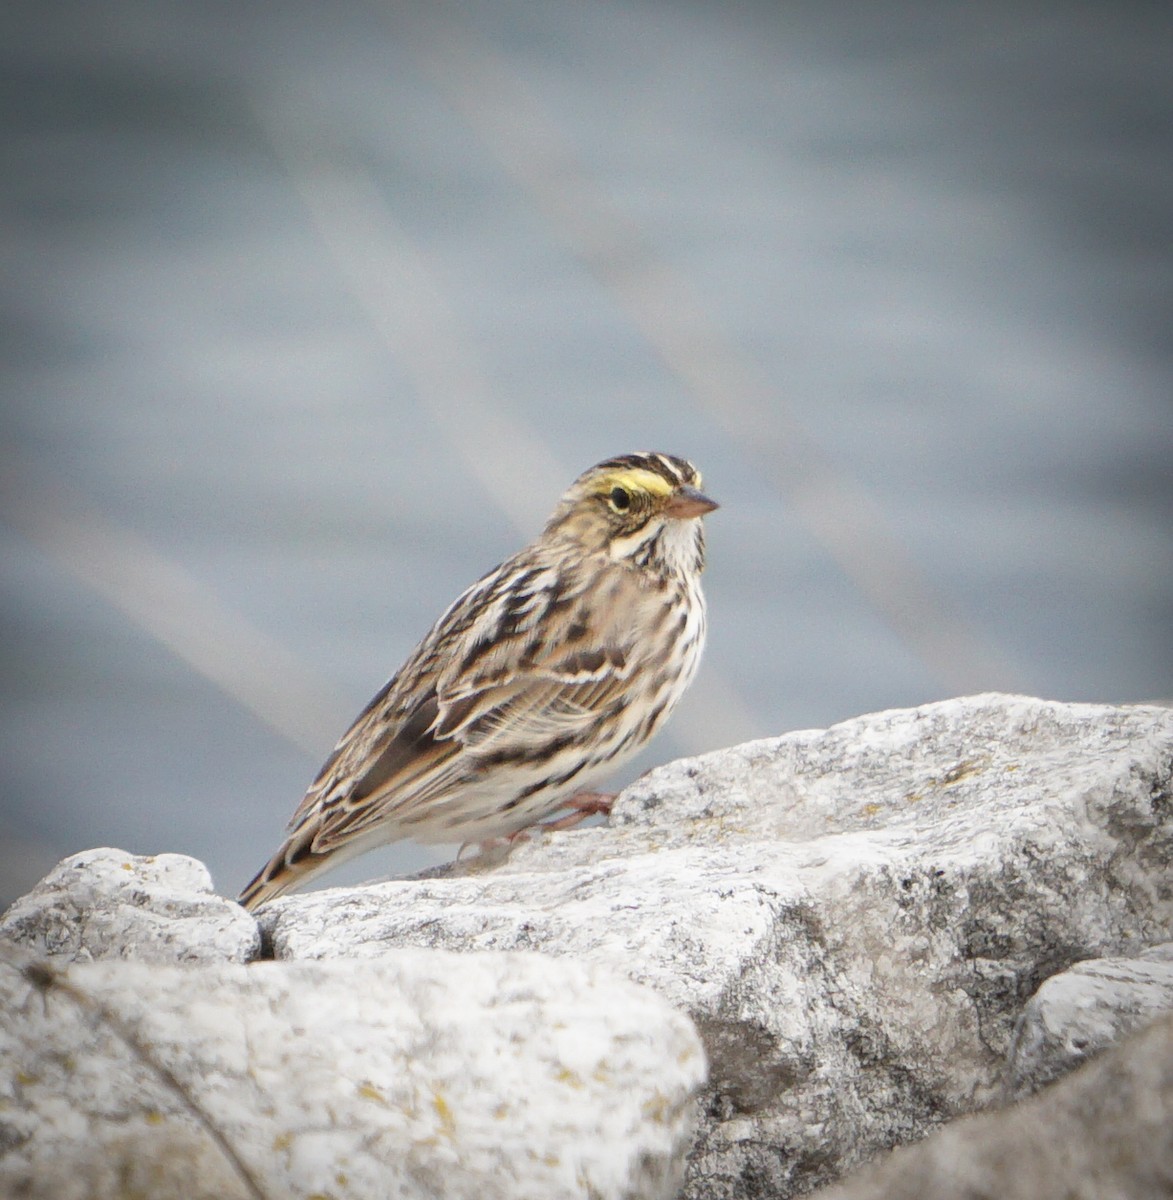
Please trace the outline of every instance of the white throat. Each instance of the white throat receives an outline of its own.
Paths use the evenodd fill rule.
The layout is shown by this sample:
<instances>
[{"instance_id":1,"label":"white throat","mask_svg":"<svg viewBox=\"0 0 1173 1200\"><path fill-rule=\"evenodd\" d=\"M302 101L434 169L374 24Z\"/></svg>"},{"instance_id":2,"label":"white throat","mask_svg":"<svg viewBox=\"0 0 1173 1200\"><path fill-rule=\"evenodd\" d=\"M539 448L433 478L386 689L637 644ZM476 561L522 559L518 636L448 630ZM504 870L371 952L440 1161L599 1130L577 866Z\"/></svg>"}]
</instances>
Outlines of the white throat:
<instances>
[{"instance_id":1,"label":"white throat","mask_svg":"<svg viewBox=\"0 0 1173 1200\"><path fill-rule=\"evenodd\" d=\"M613 540L610 545L610 555L613 560L632 558L642 563L648 560L670 574L684 576L699 572L703 563L703 529L699 519L670 519L655 521L626 537Z\"/></svg>"}]
</instances>

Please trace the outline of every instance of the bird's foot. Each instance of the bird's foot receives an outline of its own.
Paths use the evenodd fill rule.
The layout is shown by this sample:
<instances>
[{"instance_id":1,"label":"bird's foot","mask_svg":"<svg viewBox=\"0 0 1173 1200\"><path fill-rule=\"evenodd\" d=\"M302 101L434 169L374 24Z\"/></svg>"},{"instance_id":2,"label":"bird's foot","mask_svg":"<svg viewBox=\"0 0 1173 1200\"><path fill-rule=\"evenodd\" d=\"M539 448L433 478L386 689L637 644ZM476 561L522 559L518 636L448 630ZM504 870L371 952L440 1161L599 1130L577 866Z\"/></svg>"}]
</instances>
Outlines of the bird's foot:
<instances>
[{"instance_id":1,"label":"bird's foot","mask_svg":"<svg viewBox=\"0 0 1173 1200\"><path fill-rule=\"evenodd\" d=\"M545 831L557 831L574 827L589 816L601 814L609 815L617 793L593 792L581 792L570 798L563 806L574 810L564 816L548 822L538 824L535 828Z\"/></svg>"},{"instance_id":2,"label":"bird's foot","mask_svg":"<svg viewBox=\"0 0 1173 1200\"><path fill-rule=\"evenodd\" d=\"M581 792L570 798L561 806L573 810L564 816L545 822L538 822L505 836L486 839L478 842L465 842L459 848L455 861L459 862L467 850L475 846L480 855L506 847L511 847L520 839L529 837L532 833L542 831L557 831L572 828L588 817L594 815L609 815L617 793L593 792Z\"/></svg>"},{"instance_id":3,"label":"bird's foot","mask_svg":"<svg viewBox=\"0 0 1173 1200\"><path fill-rule=\"evenodd\" d=\"M475 848L478 855L483 855L511 844L513 838L495 837L477 842L465 842L460 845L454 861L458 863L470 848Z\"/></svg>"},{"instance_id":4,"label":"bird's foot","mask_svg":"<svg viewBox=\"0 0 1173 1200\"><path fill-rule=\"evenodd\" d=\"M518 830L508 835L489 838L476 842L468 842L462 843L457 853L455 861L459 862L464 854L471 847L475 847L478 855L486 855L506 848L511 849L518 840L529 835L534 828L543 828L540 824Z\"/></svg>"}]
</instances>

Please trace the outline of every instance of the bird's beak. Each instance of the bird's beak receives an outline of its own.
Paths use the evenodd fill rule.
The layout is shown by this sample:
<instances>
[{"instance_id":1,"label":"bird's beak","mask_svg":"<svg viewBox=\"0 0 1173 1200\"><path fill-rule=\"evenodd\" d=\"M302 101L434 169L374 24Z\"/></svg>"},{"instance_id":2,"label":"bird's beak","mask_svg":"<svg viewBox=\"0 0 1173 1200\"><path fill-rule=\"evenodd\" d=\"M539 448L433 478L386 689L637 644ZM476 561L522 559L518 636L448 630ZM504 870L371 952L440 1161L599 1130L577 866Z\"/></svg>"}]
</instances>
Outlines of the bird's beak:
<instances>
[{"instance_id":1,"label":"bird's beak","mask_svg":"<svg viewBox=\"0 0 1173 1200\"><path fill-rule=\"evenodd\" d=\"M686 519L699 517L717 508L718 504L710 499L694 488L685 486L681 488L668 502L664 510L667 516L678 519Z\"/></svg>"}]
</instances>

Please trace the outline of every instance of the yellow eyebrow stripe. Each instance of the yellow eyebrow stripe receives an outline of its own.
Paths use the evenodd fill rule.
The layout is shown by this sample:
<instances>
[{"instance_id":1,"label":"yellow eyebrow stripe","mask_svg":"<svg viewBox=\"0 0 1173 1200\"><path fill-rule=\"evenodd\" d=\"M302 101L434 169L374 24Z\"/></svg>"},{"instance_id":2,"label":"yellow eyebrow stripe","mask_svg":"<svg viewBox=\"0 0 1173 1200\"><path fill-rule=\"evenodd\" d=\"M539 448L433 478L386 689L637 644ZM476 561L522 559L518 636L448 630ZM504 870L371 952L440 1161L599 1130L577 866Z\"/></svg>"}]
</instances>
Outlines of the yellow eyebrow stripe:
<instances>
[{"instance_id":1,"label":"yellow eyebrow stripe","mask_svg":"<svg viewBox=\"0 0 1173 1200\"><path fill-rule=\"evenodd\" d=\"M600 493L608 492L616 486L622 486L632 491L648 493L661 497L669 495L673 489L672 485L656 472L638 468L610 472L599 481L598 488Z\"/></svg>"}]
</instances>

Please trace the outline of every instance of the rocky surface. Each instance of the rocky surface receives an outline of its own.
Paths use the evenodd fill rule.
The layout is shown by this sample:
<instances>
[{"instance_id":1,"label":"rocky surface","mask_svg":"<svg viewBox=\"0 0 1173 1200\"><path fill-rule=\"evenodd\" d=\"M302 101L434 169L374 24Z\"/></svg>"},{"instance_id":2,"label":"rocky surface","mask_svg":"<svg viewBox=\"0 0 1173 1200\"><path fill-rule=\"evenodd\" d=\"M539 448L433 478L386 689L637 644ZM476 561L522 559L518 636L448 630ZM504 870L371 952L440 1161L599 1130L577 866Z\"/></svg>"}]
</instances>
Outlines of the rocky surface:
<instances>
[{"instance_id":1,"label":"rocky surface","mask_svg":"<svg viewBox=\"0 0 1173 1200\"><path fill-rule=\"evenodd\" d=\"M1017 697L981 696L859 718L824 731L803 731L667 765L621 795L609 825L540 835L501 858L469 859L425 878L283 898L260 913L268 964L199 967L230 996L250 994L252 974L307 971L305 992L330 986L331 973L392 966L405 947L462 952L442 955L444 977L475 1030L486 1001L464 982L486 952L538 951L518 960L599 972L646 985L696 1024L711 1066L683 1194L696 1198L777 1198L804 1194L893 1146L922 1138L949 1120L999 1103L1017 1022L1040 983L1086 959L1135 957L1173 932L1173 712L1163 708L1066 705ZM158 900L129 904L113 859L101 855L62 874L64 890L86 899L20 904L2 926L26 944L83 958L136 957L141 929L148 957L181 958L198 939L149 935L168 907ZM164 972L118 993L142 1020L155 987L172 987ZM256 928L237 906L213 899L195 882L209 924L222 922L221 906ZM126 963L87 966L97 988L115 988ZM416 1047L422 1070L449 1045L435 1038ZM300 1015L283 1010L287 1042L301 1046ZM231 1079L256 1100L254 1075L239 1067ZM555 1156L565 1161L581 1127L570 1124ZM652 1130L653 1161L667 1164L664 1139ZM405 1186L404 1197L431 1195L426 1181ZM512 1122L496 1128L519 1155ZM670 1177L667 1165L651 1170L649 1188ZM607 1001L604 1022L627 1016ZM596 1107L612 1103L604 1089L591 1094ZM354 1060L341 1053L350 1087ZM504 1184L501 1196L532 1194ZM370 1196L358 1185L336 1195ZM452 1054L474 1053L457 1038ZM177 1033L164 1045L181 1054Z\"/></svg>"},{"instance_id":2,"label":"rocky surface","mask_svg":"<svg viewBox=\"0 0 1173 1200\"><path fill-rule=\"evenodd\" d=\"M962 1119L917 1146L896 1150L885 1160L839 1185L817 1193L817 1200L1105 1200L1161 1200L1173 1195L1173 1014L1168 1014L1139 1034L1031 1100L1008 1110Z\"/></svg>"},{"instance_id":3,"label":"rocky surface","mask_svg":"<svg viewBox=\"0 0 1173 1200\"><path fill-rule=\"evenodd\" d=\"M0 942L12 942L36 954L79 961L126 957L140 962L195 963L249 962L259 956L261 943L256 923L235 903L215 894L207 868L196 860L177 854L138 856L113 848L100 848L73 855L60 863L29 893L14 904L0 918Z\"/></svg>"},{"instance_id":4,"label":"rocky surface","mask_svg":"<svg viewBox=\"0 0 1173 1200\"><path fill-rule=\"evenodd\" d=\"M59 983L0 967L0 1195L39 1200L204 1200L244 1197L401 1197L459 1200L670 1197L676 1195L691 1134L695 1096L704 1080L704 1055L692 1024L655 995L594 966L535 955L463 955L400 949L373 961L178 967L112 961L72 967Z\"/></svg>"},{"instance_id":5,"label":"rocky surface","mask_svg":"<svg viewBox=\"0 0 1173 1200\"><path fill-rule=\"evenodd\" d=\"M1132 959L1117 958L1083 961L1045 981L1026 1006L1015 1039L1007 1073L1007 1094L1015 1100L1032 1094L1164 1013L1173 1011L1173 943L1166 943Z\"/></svg>"},{"instance_id":6,"label":"rocky surface","mask_svg":"<svg viewBox=\"0 0 1173 1200\"><path fill-rule=\"evenodd\" d=\"M260 915L274 953L282 959L377 958L396 945L502 950L525 948L604 964L654 988L696 1020L709 1053L711 1082L686 1194L735 1198L800 1194L887 1149L1000 1099L1006 1058L1021 1009L1043 980L1080 959L1132 953L1168 937L1173 924L1173 712L1164 709L1066 705L1015 697L981 696L863 717L822 731L800 732L670 764L630 787L617 802L609 827L548 835L519 846L504 864L467 862L437 877L283 898Z\"/></svg>"}]
</instances>

